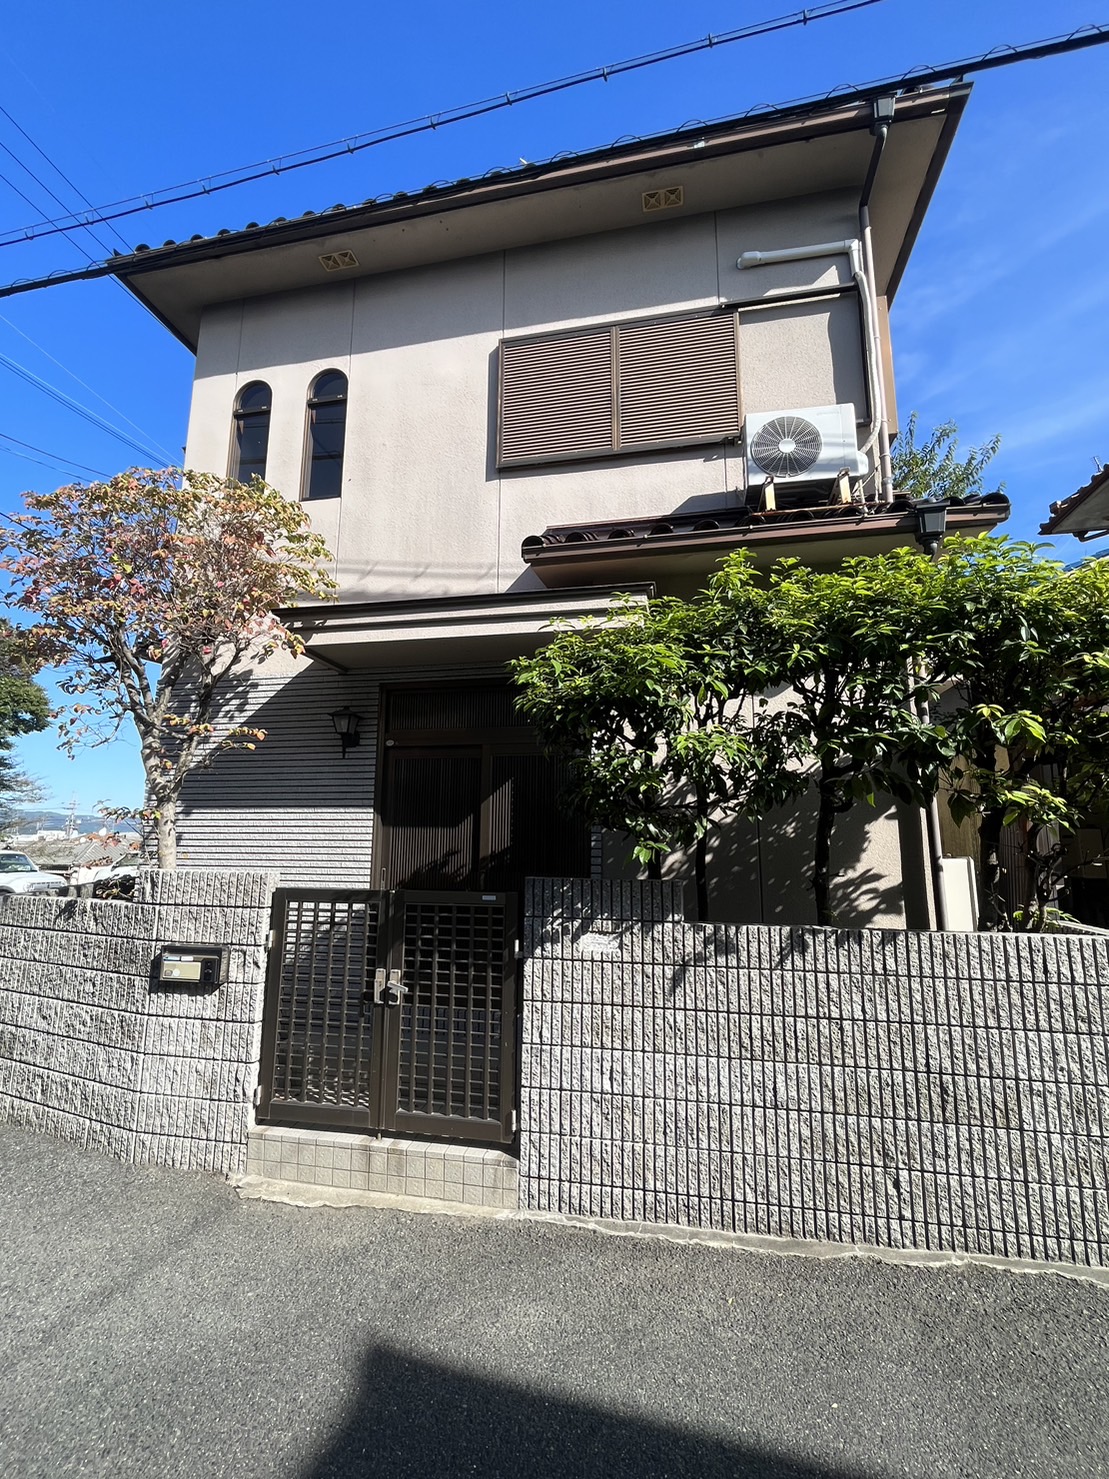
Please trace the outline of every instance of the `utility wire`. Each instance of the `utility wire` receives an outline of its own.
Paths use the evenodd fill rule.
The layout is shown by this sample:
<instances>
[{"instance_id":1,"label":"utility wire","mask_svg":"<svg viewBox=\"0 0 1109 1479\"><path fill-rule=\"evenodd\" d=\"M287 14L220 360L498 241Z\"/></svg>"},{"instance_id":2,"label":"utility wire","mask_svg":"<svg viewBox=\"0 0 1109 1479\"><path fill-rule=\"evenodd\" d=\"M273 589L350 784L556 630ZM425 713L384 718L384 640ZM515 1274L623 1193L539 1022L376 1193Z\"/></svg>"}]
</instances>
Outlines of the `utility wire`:
<instances>
[{"instance_id":1,"label":"utility wire","mask_svg":"<svg viewBox=\"0 0 1109 1479\"><path fill-rule=\"evenodd\" d=\"M118 430L94 412L5 355L0 354L0 364L62 405L73 411L91 424L139 453L142 458L149 463L161 462L161 455L150 450Z\"/></svg>"},{"instance_id":2,"label":"utility wire","mask_svg":"<svg viewBox=\"0 0 1109 1479\"><path fill-rule=\"evenodd\" d=\"M154 440L145 431L89 386L27 334L8 319L0 314L0 319L19 334L36 349L70 376L111 410L142 437L150 441ZM22 169L29 175L32 180L58 204L65 208L65 203L48 184L44 181L11 150L7 145L0 141L0 148ZM4 175L0 173L0 181L6 184L23 199L46 221L48 217L29 196L13 182ZM50 163L52 168L56 168L45 154L4 108L0 107L0 111L38 151ZM90 264L95 264L96 260L83 244L79 241L73 239L73 245L77 248ZM109 249L103 240L90 228L84 228L95 243L103 252L107 253ZM174 461L173 457L160 448L155 459L170 464ZM115 279L116 286L133 302L138 301L127 290L119 280ZM80 191L58 170L59 175L81 196ZM5 362L7 368L13 367ZM137 449L138 443L132 443ZM43 387L49 382L42 382ZM92 469L82 468L87 472ZM62 458L63 463L69 459ZM74 464L77 468L83 465ZM12 437L8 440L17 440ZM86 199L82 194L81 198Z\"/></svg>"},{"instance_id":3,"label":"utility wire","mask_svg":"<svg viewBox=\"0 0 1109 1479\"><path fill-rule=\"evenodd\" d=\"M44 460L19 451L11 447L0 446L0 452L40 466L52 469L68 477L72 477L72 470L64 467L58 462Z\"/></svg>"},{"instance_id":4,"label":"utility wire","mask_svg":"<svg viewBox=\"0 0 1109 1479\"><path fill-rule=\"evenodd\" d=\"M85 382L63 363L57 359L21 328L1 313L0 320L23 338L37 350L115 414L142 437L149 441L159 452L159 457L164 459L168 466L176 460L142 428L135 423L113 404Z\"/></svg>"},{"instance_id":5,"label":"utility wire","mask_svg":"<svg viewBox=\"0 0 1109 1479\"><path fill-rule=\"evenodd\" d=\"M89 210L95 212L96 208L84 193L65 173L61 168L29 134L7 109L0 105L0 113L22 136L49 166L82 201ZM126 240L112 225L108 227L125 251L130 251L130 247ZM103 250L107 249L98 241ZM59 202L65 210L64 202Z\"/></svg>"},{"instance_id":6,"label":"utility wire","mask_svg":"<svg viewBox=\"0 0 1109 1479\"><path fill-rule=\"evenodd\" d=\"M692 137L715 124L765 120L797 113L800 109L833 103L847 105L890 93L913 91L938 82L960 80L966 76L1029 61L1067 54L1109 42L1109 27L1090 26L1064 36L1020 46L1007 46L939 67L917 69L858 86L841 87L770 107L760 106L723 119L702 120L654 137L677 141ZM62 270L36 278L19 280L0 287L0 299L47 287L115 275L120 271L118 259L112 259L87 269L69 272ZM74 229L70 226L53 226L38 233L44 236ZM143 207L153 209L174 202L167 200ZM509 106L516 93L495 106ZM545 166L537 163L533 168L537 176ZM422 194L431 195L437 187L431 187ZM16 243L0 240L0 247ZM268 173L283 172L276 168Z\"/></svg>"},{"instance_id":7,"label":"utility wire","mask_svg":"<svg viewBox=\"0 0 1109 1479\"><path fill-rule=\"evenodd\" d=\"M70 468L89 473L100 479L106 479L109 475L58 454L22 441L0 430L0 438L30 452L36 452L47 458L52 459L48 464L42 463L38 465L50 465L61 471L66 471L58 464L67 463ZM15 452L12 448L0 448L0 451L8 451L11 455L24 456L24 453ZM26 460L37 461L37 459L27 456Z\"/></svg>"},{"instance_id":8,"label":"utility wire","mask_svg":"<svg viewBox=\"0 0 1109 1479\"><path fill-rule=\"evenodd\" d=\"M0 140L0 149L42 189L63 210L67 209L65 201L48 185L5 144ZM50 224L50 219L30 197L12 181L0 174L0 179L34 209L46 224ZM86 232L102 253L109 254L110 250L103 240L97 236L91 226L85 225L77 228ZM80 241L73 240L73 244L90 262L95 260Z\"/></svg>"},{"instance_id":9,"label":"utility wire","mask_svg":"<svg viewBox=\"0 0 1109 1479\"><path fill-rule=\"evenodd\" d=\"M211 195L263 179L349 155L390 142L439 129L592 82L607 81L624 74L719 47L846 14L880 4L884 0L835 0L829 3L572 75L487 98L282 156L119 200L92 210L86 220L77 212L39 226L16 228L0 234L0 246L12 245L94 224L104 224L167 205Z\"/></svg>"},{"instance_id":10,"label":"utility wire","mask_svg":"<svg viewBox=\"0 0 1109 1479\"><path fill-rule=\"evenodd\" d=\"M0 105L0 112L19 132L90 209L95 211L87 197L52 160L10 113ZM0 143L0 148L64 210L69 210L65 201L5 144ZM33 208L43 223L50 224L50 218L26 193L5 176L0 175L0 179ZM114 284L132 304L137 305L152 318L158 318L150 307L128 291L119 279L114 279ZM111 255L111 248L87 225L76 229L84 230L105 256ZM82 242L70 235L70 240L91 265L98 260L90 253ZM113 236L121 243L126 253L130 251L129 245L114 226L106 223Z\"/></svg>"}]
</instances>

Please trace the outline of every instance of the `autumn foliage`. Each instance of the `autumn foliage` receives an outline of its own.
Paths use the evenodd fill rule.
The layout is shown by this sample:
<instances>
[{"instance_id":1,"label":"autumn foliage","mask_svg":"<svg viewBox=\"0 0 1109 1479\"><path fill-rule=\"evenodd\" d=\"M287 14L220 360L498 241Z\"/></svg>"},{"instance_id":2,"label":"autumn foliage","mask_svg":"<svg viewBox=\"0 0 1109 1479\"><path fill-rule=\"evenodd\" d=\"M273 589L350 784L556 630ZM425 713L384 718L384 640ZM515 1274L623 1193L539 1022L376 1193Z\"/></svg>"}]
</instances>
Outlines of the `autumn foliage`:
<instances>
[{"instance_id":1,"label":"autumn foliage","mask_svg":"<svg viewBox=\"0 0 1109 1479\"><path fill-rule=\"evenodd\" d=\"M8 520L5 555L0 564L14 580L15 603L33 618L42 653L65 672L60 687L74 699L61 725L64 746L104 741L129 717L138 733L146 781L144 814L157 830L159 866L175 867L177 804L189 773L222 750L252 746L265 735L259 730L235 730L216 736L212 721L218 688L236 670L280 650L297 653L303 645L278 614L301 598L326 599L335 591L324 541L310 531L305 512L258 478L247 486L206 473L133 469L104 482L65 486L50 494L25 494L25 512Z\"/></svg>"}]
</instances>

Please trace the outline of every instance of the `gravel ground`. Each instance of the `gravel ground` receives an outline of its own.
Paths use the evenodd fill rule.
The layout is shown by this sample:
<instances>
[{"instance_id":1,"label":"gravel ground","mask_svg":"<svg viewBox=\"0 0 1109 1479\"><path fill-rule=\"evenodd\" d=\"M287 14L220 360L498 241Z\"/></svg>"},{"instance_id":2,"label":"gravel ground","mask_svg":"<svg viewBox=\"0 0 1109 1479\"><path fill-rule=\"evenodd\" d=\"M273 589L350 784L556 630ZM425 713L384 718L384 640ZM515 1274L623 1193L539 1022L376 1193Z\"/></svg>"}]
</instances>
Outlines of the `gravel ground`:
<instances>
[{"instance_id":1,"label":"gravel ground","mask_svg":"<svg viewBox=\"0 0 1109 1479\"><path fill-rule=\"evenodd\" d=\"M777 1256L651 1239L618 1238L537 1221L453 1217L368 1208L308 1209L241 1199L219 1178L152 1168L139 1170L26 1132L0 1128L0 1361L0 1472L8 1479L66 1474L328 1479L344 1476L635 1476L778 1476L782 1479L885 1479L889 1476L1109 1476L1109 1288L1055 1275Z\"/></svg>"}]
</instances>

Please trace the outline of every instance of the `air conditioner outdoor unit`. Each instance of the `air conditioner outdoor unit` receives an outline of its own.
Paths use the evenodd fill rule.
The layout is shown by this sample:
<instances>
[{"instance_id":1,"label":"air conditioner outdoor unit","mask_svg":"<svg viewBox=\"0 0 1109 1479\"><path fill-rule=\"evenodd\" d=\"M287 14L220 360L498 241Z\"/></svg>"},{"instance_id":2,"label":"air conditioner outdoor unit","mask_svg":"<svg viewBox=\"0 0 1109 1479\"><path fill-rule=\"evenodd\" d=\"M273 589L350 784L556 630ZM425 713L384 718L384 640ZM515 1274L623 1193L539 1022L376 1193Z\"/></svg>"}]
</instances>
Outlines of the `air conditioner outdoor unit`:
<instances>
[{"instance_id":1,"label":"air conditioner outdoor unit","mask_svg":"<svg viewBox=\"0 0 1109 1479\"><path fill-rule=\"evenodd\" d=\"M772 478L776 484L833 478L844 469L858 476L869 470L857 446L855 407L850 404L759 413L745 417L744 434L748 484L757 486Z\"/></svg>"}]
</instances>

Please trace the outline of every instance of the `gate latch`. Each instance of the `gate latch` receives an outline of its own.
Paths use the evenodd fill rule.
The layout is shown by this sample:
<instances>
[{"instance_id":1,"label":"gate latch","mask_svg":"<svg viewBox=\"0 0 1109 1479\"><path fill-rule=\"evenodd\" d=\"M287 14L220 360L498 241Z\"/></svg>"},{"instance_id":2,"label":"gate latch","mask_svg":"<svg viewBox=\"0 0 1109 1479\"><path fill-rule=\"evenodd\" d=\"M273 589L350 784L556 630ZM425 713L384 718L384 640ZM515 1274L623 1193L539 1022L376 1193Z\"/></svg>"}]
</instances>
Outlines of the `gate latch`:
<instances>
[{"instance_id":1,"label":"gate latch","mask_svg":"<svg viewBox=\"0 0 1109 1479\"><path fill-rule=\"evenodd\" d=\"M387 971L378 968L374 975L373 997L375 1004L393 1007L400 1005L409 988L402 983L400 969Z\"/></svg>"}]
</instances>

